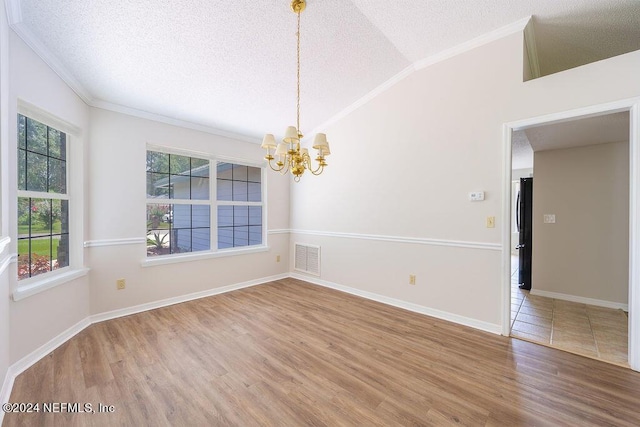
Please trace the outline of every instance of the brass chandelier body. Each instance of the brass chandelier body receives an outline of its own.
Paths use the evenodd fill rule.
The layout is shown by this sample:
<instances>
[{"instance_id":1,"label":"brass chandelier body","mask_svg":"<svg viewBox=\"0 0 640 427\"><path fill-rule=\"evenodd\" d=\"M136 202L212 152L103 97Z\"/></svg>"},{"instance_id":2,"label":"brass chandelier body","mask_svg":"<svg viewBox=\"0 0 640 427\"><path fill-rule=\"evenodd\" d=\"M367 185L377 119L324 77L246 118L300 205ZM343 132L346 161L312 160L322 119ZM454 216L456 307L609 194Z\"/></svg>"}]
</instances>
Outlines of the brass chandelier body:
<instances>
[{"instance_id":1,"label":"brass chandelier body","mask_svg":"<svg viewBox=\"0 0 640 427\"><path fill-rule=\"evenodd\" d=\"M297 183L307 169L314 175L320 175L327 165L325 157L330 154L329 145L325 134L320 133L315 136L312 148L318 151L316 159L317 167L313 168L312 159L307 148L301 148L301 140L303 136L300 130L300 14L306 9L306 0L292 0L291 9L297 16L297 107L296 111L297 117L296 126L289 126L281 143L276 144L274 134L265 134L261 147L267 151L265 158L272 170L285 174L290 171ZM271 155L271 150L275 150L275 154Z\"/></svg>"}]
</instances>

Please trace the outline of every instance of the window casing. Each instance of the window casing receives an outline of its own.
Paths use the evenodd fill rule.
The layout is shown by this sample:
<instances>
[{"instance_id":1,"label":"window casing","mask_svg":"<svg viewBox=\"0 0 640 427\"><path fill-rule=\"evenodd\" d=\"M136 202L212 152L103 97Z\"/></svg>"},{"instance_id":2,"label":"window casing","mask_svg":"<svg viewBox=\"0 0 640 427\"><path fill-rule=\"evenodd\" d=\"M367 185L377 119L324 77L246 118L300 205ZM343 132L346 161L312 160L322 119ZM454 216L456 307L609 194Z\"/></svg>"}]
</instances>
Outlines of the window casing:
<instances>
[{"instance_id":1,"label":"window casing","mask_svg":"<svg viewBox=\"0 0 640 427\"><path fill-rule=\"evenodd\" d=\"M22 114L18 114L18 227L17 234L18 256L18 279L22 280L69 266L70 257L69 238L69 210L67 150L67 134Z\"/></svg>"},{"instance_id":2,"label":"window casing","mask_svg":"<svg viewBox=\"0 0 640 427\"><path fill-rule=\"evenodd\" d=\"M262 169L258 167L218 161L201 156L180 154L148 149L146 167L147 179L147 257L195 252L212 252L225 249L262 245L263 239Z\"/></svg>"}]
</instances>

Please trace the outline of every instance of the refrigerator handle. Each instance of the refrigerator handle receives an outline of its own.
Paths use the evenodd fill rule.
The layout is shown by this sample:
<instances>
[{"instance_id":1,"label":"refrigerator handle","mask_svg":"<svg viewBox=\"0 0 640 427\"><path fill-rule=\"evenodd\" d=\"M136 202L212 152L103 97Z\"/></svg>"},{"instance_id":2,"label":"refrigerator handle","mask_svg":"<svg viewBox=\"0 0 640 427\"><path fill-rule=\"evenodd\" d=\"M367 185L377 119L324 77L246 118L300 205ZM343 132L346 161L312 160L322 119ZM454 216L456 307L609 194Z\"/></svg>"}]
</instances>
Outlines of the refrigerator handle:
<instances>
[{"instance_id":1,"label":"refrigerator handle","mask_svg":"<svg viewBox=\"0 0 640 427\"><path fill-rule=\"evenodd\" d=\"M520 192L519 190L517 194L516 209L516 224L517 232L520 232Z\"/></svg>"}]
</instances>

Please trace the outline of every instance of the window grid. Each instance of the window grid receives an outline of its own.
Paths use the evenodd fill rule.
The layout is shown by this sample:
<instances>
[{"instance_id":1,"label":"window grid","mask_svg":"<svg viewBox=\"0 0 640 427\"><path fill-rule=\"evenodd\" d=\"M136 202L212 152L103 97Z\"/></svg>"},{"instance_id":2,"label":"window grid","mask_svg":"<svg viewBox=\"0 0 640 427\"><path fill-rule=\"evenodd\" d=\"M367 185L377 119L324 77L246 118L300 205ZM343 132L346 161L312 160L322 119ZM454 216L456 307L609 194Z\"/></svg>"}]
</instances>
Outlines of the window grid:
<instances>
[{"instance_id":1,"label":"window grid","mask_svg":"<svg viewBox=\"0 0 640 427\"><path fill-rule=\"evenodd\" d=\"M61 268L69 265L69 228L68 219L69 213L67 185L66 134L28 117L18 114L18 259L18 279L25 279ZM58 168L51 167L57 162Z\"/></svg>"}]
</instances>

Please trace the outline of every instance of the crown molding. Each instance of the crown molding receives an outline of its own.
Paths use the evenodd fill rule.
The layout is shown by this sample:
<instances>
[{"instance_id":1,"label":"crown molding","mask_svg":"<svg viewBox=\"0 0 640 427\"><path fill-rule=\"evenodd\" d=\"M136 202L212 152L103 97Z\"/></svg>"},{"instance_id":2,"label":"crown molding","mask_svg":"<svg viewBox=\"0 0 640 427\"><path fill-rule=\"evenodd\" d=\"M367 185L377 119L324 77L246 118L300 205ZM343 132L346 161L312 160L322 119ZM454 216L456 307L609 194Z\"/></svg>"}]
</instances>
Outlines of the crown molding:
<instances>
[{"instance_id":1,"label":"crown molding","mask_svg":"<svg viewBox=\"0 0 640 427\"><path fill-rule=\"evenodd\" d=\"M529 62L529 66L531 74L531 79L535 79L541 76L540 70L539 59L538 55L534 29L533 26L533 19L531 18L523 30L524 34L524 40L526 48L528 58Z\"/></svg>"},{"instance_id":2,"label":"crown molding","mask_svg":"<svg viewBox=\"0 0 640 427\"><path fill-rule=\"evenodd\" d=\"M329 126L342 119L369 101L415 72L456 56L500 39L512 34L524 31L533 17L529 16L458 45L423 59L415 62L359 99L355 102L332 117L322 124L316 127L310 134L314 134L322 131Z\"/></svg>"}]
</instances>

